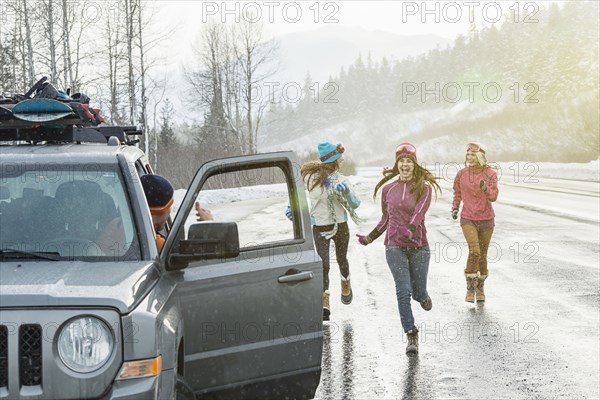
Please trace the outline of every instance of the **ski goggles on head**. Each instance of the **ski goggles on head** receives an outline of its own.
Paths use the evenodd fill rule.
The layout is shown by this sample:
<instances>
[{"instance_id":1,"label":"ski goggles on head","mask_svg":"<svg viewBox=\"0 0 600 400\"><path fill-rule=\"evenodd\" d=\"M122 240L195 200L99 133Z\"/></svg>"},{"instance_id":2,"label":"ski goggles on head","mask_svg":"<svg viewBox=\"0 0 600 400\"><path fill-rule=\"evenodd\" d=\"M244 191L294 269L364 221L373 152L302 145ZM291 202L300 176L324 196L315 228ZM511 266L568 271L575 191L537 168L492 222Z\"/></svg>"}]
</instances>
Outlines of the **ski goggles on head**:
<instances>
[{"instance_id":1,"label":"ski goggles on head","mask_svg":"<svg viewBox=\"0 0 600 400\"><path fill-rule=\"evenodd\" d=\"M343 145L342 144L338 144L336 148L332 151L328 153L321 157L320 158L321 162L324 162L334 156L338 154L340 154L344 153L345 149Z\"/></svg>"},{"instance_id":2,"label":"ski goggles on head","mask_svg":"<svg viewBox=\"0 0 600 400\"><path fill-rule=\"evenodd\" d=\"M407 143L403 143L399 145L398 145L395 151L397 153L395 154L406 153L412 153L412 154L416 153L416 148L411 144Z\"/></svg>"},{"instance_id":3,"label":"ski goggles on head","mask_svg":"<svg viewBox=\"0 0 600 400\"><path fill-rule=\"evenodd\" d=\"M396 147L395 156L396 156L396 160L397 162L400 158L405 157L410 158L415 164L416 162L417 155L416 151L416 147L414 145L404 142L406 143L402 143Z\"/></svg>"},{"instance_id":4,"label":"ski goggles on head","mask_svg":"<svg viewBox=\"0 0 600 400\"><path fill-rule=\"evenodd\" d=\"M479 144L475 143L469 143L467 146L466 151L479 152L485 154L485 151Z\"/></svg>"}]
</instances>

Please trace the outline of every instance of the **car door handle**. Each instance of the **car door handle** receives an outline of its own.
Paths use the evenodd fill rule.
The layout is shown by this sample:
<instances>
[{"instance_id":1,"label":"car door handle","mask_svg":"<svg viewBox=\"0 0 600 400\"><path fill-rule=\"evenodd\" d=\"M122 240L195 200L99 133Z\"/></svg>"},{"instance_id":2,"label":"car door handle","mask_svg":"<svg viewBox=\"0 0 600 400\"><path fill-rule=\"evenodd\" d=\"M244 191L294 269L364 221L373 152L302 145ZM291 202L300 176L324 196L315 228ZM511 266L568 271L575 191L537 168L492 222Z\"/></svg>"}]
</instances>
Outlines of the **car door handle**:
<instances>
[{"instance_id":1,"label":"car door handle","mask_svg":"<svg viewBox=\"0 0 600 400\"><path fill-rule=\"evenodd\" d=\"M278 277L278 282L281 283L286 283L299 282L309 280L313 278L313 272L311 271L299 271L295 273L283 275Z\"/></svg>"}]
</instances>

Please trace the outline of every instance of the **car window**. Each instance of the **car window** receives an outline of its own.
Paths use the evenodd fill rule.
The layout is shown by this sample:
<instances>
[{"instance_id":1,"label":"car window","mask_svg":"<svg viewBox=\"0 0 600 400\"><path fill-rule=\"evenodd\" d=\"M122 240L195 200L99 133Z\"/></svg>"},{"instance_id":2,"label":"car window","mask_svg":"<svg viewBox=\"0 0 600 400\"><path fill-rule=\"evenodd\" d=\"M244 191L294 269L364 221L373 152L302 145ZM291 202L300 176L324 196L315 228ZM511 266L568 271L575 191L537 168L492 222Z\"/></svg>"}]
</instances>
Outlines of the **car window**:
<instances>
[{"instance_id":1,"label":"car window","mask_svg":"<svg viewBox=\"0 0 600 400\"><path fill-rule=\"evenodd\" d=\"M33 167L23 166L12 168L3 168L0 172L0 192L0 249L4 250L8 249L29 252L45 252L58 253L61 258L70 259L101 260L114 259L139 259L140 255L136 241L136 234L128 198L119 172L115 166L88 165L84 167L74 167L70 165L37 165Z\"/></svg>"},{"instance_id":2,"label":"car window","mask_svg":"<svg viewBox=\"0 0 600 400\"><path fill-rule=\"evenodd\" d=\"M210 177L201 188L198 198L201 207L209 210L216 222L233 222L237 224L241 251L262 246L271 245L278 242L292 241L294 237L294 223L286 217L286 209L290 202L290 196L288 186L284 172L279 167L250 168L240 171L217 174ZM186 237L190 225L197 222L195 208L187 217L185 229Z\"/></svg>"}]
</instances>

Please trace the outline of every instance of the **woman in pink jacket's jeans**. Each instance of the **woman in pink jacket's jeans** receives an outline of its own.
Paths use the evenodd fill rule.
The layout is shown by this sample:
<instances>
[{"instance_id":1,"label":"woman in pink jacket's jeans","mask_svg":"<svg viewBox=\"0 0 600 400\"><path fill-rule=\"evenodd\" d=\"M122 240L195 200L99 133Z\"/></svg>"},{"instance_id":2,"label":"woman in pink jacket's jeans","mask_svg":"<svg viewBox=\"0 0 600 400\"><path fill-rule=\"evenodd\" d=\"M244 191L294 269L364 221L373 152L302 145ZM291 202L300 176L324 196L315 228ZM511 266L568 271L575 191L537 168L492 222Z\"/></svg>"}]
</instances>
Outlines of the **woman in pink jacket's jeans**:
<instances>
[{"instance_id":1,"label":"woman in pink jacket's jeans","mask_svg":"<svg viewBox=\"0 0 600 400\"><path fill-rule=\"evenodd\" d=\"M469 253L465 272L467 286L466 302L485 301L484 284L485 280L488 276L487 253L495 225L494 220L495 215L492 206L492 202L496 201L498 195L497 176L495 170L488 165L486 157L486 147L478 143L468 143L465 158L466 167L459 171L454 181L454 195L452 207L452 219L457 219L461 200L464 206L460 215L461 227L469 249Z\"/></svg>"}]
</instances>

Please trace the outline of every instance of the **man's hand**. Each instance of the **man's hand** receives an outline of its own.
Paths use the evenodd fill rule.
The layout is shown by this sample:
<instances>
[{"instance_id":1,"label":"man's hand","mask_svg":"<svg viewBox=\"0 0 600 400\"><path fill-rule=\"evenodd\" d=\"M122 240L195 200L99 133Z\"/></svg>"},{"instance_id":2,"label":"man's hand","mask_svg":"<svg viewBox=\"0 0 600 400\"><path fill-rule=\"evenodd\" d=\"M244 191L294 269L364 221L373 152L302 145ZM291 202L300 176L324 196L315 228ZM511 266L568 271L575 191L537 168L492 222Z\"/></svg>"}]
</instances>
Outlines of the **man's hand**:
<instances>
[{"instance_id":1,"label":"man's hand","mask_svg":"<svg viewBox=\"0 0 600 400\"><path fill-rule=\"evenodd\" d=\"M199 201L196 201L195 204L196 213L196 217L198 222L205 221L211 221L214 219L211 211L207 209L202 208Z\"/></svg>"}]
</instances>

